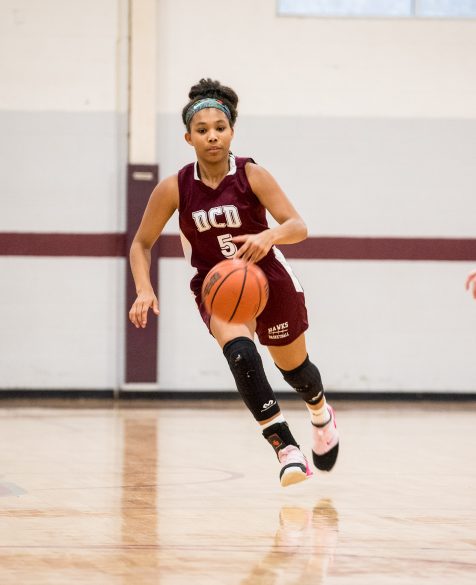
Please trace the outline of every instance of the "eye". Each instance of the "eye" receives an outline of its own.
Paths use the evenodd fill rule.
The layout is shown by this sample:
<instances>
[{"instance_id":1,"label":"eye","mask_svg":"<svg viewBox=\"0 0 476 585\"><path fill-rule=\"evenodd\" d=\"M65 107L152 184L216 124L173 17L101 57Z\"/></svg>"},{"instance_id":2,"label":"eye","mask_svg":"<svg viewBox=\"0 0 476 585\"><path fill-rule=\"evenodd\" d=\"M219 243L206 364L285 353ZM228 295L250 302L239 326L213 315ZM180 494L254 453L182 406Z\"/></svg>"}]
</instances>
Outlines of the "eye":
<instances>
[{"instance_id":1,"label":"eye","mask_svg":"<svg viewBox=\"0 0 476 585\"><path fill-rule=\"evenodd\" d=\"M217 127L217 130L220 132L222 132L226 130L227 129L223 126L219 126L221 127Z\"/></svg>"},{"instance_id":2,"label":"eye","mask_svg":"<svg viewBox=\"0 0 476 585\"><path fill-rule=\"evenodd\" d=\"M202 134L206 133L206 130L204 128L200 128L196 131L200 134Z\"/></svg>"}]
</instances>

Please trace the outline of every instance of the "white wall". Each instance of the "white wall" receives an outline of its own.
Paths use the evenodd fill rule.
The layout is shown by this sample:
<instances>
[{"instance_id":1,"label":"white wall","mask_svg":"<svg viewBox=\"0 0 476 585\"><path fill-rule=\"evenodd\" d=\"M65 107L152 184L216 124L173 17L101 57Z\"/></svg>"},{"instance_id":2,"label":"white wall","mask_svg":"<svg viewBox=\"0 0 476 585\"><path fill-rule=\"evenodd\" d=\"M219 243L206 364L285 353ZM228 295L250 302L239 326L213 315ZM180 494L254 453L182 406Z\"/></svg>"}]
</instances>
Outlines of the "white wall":
<instances>
[{"instance_id":1,"label":"white wall","mask_svg":"<svg viewBox=\"0 0 476 585\"><path fill-rule=\"evenodd\" d=\"M308 347L313 359L320 368L326 388L330 390L381 391L442 391L474 392L476 376L474 317L474 300L464 292L463 278L472 265L468 263L375 262L321 261L295 260L291 263L305 289L310 325L307 335ZM160 364L161 384L166 389L209 390L233 389L233 380L221 351L202 323L193 299L184 286L190 273L184 262L177 259L162 259L161 264ZM289 390L265 349L261 347L260 352L273 387L280 390Z\"/></svg>"},{"instance_id":2,"label":"white wall","mask_svg":"<svg viewBox=\"0 0 476 585\"><path fill-rule=\"evenodd\" d=\"M123 362L122 333L124 318L124 263L118 264L117 260L106 258L0 257L0 269L4 282L0 290L2 321L2 333L0 337L0 387L28 389L110 389L118 386L121 381L119 377Z\"/></svg>"},{"instance_id":3,"label":"white wall","mask_svg":"<svg viewBox=\"0 0 476 585\"><path fill-rule=\"evenodd\" d=\"M101 232L124 230L124 163L126 159L126 107L127 73L126 68L127 2L114 0L79 0L38 2L34 0L3 0L0 4L0 89L0 155L6 171L1 178L2 213L0 217L0 231L16 231Z\"/></svg>"},{"instance_id":4,"label":"white wall","mask_svg":"<svg viewBox=\"0 0 476 585\"><path fill-rule=\"evenodd\" d=\"M0 4L0 232L34 232L97 233L122 232L125 227L125 187L127 152L127 1L107 0L3 0ZM124 311L123 301L125 260L112 258L12 257L0 256L2 283L0 290L0 388L42 388L109 389L122 383Z\"/></svg>"},{"instance_id":5,"label":"white wall","mask_svg":"<svg viewBox=\"0 0 476 585\"><path fill-rule=\"evenodd\" d=\"M476 83L475 78L476 22L472 20L388 19L333 19L276 17L275 0L243 0L239 3L208 0L198 3L182 0L160 0L158 17L162 33L158 41L161 86L167 90L160 93L158 105L160 112L177 112L177 104L183 104L189 86L197 77L210 75L226 81L242 94L242 115L332 116L347 117L439 117L474 118L476 111Z\"/></svg>"}]
</instances>

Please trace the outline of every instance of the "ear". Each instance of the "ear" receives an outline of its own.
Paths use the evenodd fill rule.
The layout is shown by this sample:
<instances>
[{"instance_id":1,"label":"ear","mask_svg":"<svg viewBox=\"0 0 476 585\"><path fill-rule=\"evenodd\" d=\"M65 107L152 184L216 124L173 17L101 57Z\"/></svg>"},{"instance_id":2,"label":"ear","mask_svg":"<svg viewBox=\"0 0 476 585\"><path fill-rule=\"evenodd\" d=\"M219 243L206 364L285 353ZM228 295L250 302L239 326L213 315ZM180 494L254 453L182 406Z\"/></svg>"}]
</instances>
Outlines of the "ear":
<instances>
[{"instance_id":1,"label":"ear","mask_svg":"<svg viewBox=\"0 0 476 585\"><path fill-rule=\"evenodd\" d=\"M192 145L191 136L192 135L188 132L187 131L184 135L184 138L186 142L190 145Z\"/></svg>"}]
</instances>

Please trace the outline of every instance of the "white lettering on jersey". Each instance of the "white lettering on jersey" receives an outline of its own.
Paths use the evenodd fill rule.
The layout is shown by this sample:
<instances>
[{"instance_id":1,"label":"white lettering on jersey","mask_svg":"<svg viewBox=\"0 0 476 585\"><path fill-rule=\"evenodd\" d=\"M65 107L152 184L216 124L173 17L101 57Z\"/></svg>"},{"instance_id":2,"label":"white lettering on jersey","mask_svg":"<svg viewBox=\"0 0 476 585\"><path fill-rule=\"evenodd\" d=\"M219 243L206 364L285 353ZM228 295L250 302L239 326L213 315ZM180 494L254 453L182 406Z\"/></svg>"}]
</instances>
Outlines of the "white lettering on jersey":
<instances>
[{"instance_id":1,"label":"white lettering on jersey","mask_svg":"<svg viewBox=\"0 0 476 585\"><path fill-rule=\"evenodd\" d=\"M220 205L219 207L214 207L210 209L208 213L209 221L211 225L212 226L216 228L223 228L227 226L227 224L222 222L218 222L216 219L217 214L218 215L223 215L223 209Z\"/></svg>"},{"instance_id":2,"label":"white lettering on jersey","mask_svg":"<svg viewBox=\"0 0 476 585\"><path fill-rule=\"evenodd\" d=\"M226 219L226 223L227 227L236 228L240 227L242 225L241 220L239 216L238 209L233 205L223 205L223 212Z\"/></svg>"},{"instance_id":3,"label":"white lettering on jersey","mask_svg":"<svg viewBox=\"0 0 476 585\"><path fill-rule=\"evenodd\" d=\"M207 218L207 214L205 210L200 210L192 213L192 216L194 220L196 226L199 232L207 231L207 230L211 228Z\"/></svg>"},{"instance_id":4,"label":"white lettering on jersey","mask_svg":"<svg viewBox=\"0 0 476 585\"><path fill-rule=\"evenodd\" d=\"M242 224L237 207L233 205L225 205L211 208L208 212L202 209L198 211L192 212L192 217L199 232L208 231L211 227L220 228L239 228ZM218 221L217 216L224 216L225 223Z\"/></svg>"}]
</instances>

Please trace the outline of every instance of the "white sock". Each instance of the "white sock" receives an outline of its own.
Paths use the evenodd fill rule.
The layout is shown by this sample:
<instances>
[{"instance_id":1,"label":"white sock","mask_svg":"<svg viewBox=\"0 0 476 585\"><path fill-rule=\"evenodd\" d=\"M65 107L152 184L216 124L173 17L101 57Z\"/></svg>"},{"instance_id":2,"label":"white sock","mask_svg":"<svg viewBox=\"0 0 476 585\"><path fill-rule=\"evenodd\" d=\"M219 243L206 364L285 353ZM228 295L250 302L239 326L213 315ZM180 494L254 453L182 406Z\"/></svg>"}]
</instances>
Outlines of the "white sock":
<instances>
[{"instance_id":1,"label":"white sock","mask_svg":"<svg viewBox=\"0 0 476 585\"><path fill-rule=\"evenodd\" d=\"M284 415L281 413L275 417L267 422L259 426L263 430L271 426L276 423L281 423L286 422Z\"/></svg>"},{"instance_id":2,"label":"white sock","mask_svg":"<svg viewBox=\"0 0 476 585\"><path fill-rule=\"evenodd\" d=\"M331 417L329 410L328 410L326 401L324 399L319 408L314 407L306 403L308 409L310 414L312 424L321 426L325 424L330 421Z\"/></svg>"}]
</instances>

